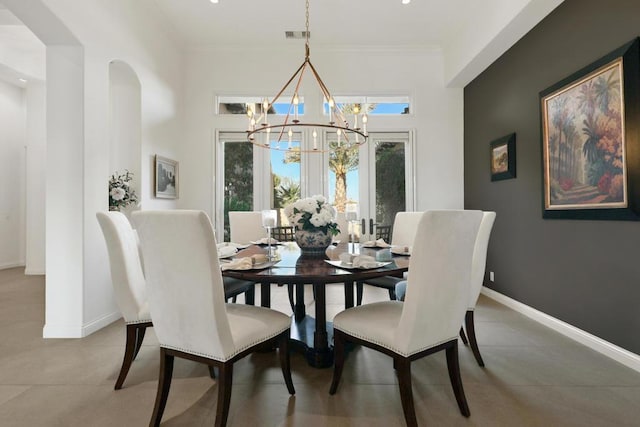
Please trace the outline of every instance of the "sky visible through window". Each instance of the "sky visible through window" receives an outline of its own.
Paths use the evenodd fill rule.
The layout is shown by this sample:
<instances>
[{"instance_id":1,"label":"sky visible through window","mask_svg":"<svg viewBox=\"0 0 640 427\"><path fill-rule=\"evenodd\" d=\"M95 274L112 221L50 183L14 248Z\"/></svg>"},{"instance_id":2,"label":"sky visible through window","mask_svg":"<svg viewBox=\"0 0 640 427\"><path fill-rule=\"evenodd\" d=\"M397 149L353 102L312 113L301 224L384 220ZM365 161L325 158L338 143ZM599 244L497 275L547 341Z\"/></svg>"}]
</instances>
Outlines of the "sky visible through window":
<instances>
[{"instance_id":1,"label":"sky visible through window","mask_svg":"<svg viewBox=\"0 0 640 427\"><path fill-rule=\"evenodd\" d=\"M278 175L283 178L288 178L300 185L300 164L284 164L285 151L271 150L271 163L273 173ZM394 115L400 115L409 110L409 103L393 103L378 103L375 108L370 114L375 115L379 114ZM358 169L347 173L346 179L347 191L347 199L358 202L359 196L359 182ZM333 203L335 200L336 177L334 171L329 171L328 183L329 187L329 200ZM277 103L273 106L277 115L286 115L289 104L285 103ZM299 114L304 114L304 105L302 102L299 107ZM324 113L328 115L328 104L324 102ZM293 146L299 146L300 142L295 142ZM287 144L287 142L283 142L280 144Z\"/></svg>"},{"instance_id":2,"label":"sky visible through window","mask_svg":"<svg viewBox=\"0 0 640 427\"><path fill-rule=\"evenodd\" d=\"M283 178L288 178L299 184L300 182L300 165L296 163L284 164L285 152L278 150L271 150L271 164L273 173ZM351 200L358 200L358 170L347 173L347 198ZM329 171L329 192L328 196L330 201L333 202L335 198L335 189L336 181L335 174L331 171ZM298 147L301 143L298 141L293 141L293 146ZM287 144L285 141L283 144Z\"/></svg>"}]
</instances>

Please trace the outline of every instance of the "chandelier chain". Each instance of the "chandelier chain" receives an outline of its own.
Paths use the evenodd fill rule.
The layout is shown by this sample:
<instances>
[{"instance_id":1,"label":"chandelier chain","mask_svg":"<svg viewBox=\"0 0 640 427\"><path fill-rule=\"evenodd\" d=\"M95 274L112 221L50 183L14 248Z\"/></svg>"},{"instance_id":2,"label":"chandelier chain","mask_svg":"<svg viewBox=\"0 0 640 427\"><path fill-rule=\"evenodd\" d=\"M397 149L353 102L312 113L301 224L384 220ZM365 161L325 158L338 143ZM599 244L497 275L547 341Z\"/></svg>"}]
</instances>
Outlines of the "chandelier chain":
<instances>
[{"instance_id":1,"label":"chandelier chain","mask_svg":"<svg viewBox=\"0 0 640 427\"><path fill-rule=\"evenodd\" d=\"M308 50L309 42L309 0L306 0L305 10L306 12L305 16L306 20L305 26L306 24L306 30L305 34L306 38L306 42L305 43Z\"/></svg>"},{"instance_id":2,"label":"chandelier chain","mask_svg":"<svg viewBox=\"0 0 640 427\"><path fill-rule=\"evenodd\" d=\"M327 152L331 149L323 149L318 146L318 134L317 129L335 133L338 147L349 148L362 145L368 141L367 122L366 111L353 111L354 120L353 127L349 124L345 116L342 106L336 103L310 60L309 40L310 36L309 26L310 16L309 10L310 0L305 0L305 60L270 102L268 98L264 98L259 116L255 115L253 110L248 108L249 124L247 135L250 142L254 144L272 149L283 151L292 150L293 128L299 129L307 127L312 127L313 146L309 149L296 149L301 152ZM328 105L328 123L305 123L300 115L299 104L299 91L304 74L307 67L315 79ZM270 113L271 108L294 80L297 82L282 124L273 124L268 121L268 116L277 112ZM288 145L285 149L279 145L286 131L288 138ZM358 114L362 114L362 128L358 126ZM271 138L271 130L278 133L277 137ZM346 142L344 146L340 145L342 141ZM260 142L256 138L261 135Z\"/></svg>"}]
</instances>

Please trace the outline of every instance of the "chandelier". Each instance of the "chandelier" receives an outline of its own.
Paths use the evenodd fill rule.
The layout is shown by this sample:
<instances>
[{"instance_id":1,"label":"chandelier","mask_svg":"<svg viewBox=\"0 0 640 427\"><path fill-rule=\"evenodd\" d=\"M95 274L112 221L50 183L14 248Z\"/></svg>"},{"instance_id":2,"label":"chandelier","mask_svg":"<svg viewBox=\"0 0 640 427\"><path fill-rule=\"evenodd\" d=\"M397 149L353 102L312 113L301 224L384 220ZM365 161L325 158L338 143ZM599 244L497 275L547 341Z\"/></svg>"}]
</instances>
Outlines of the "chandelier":
<instances>
[{"instance_id":1,"label":"chandelier","mask_svg":"<svg viewBox=\"0 0 640 427\"><path fill-rule=\"evenodd\" d=\"M249 119L248 138L251 143L267 148L283 151L291 150L294 129L299 130L306 128L312 128L312 149L300 149L299 152L327 152L318 148L318 131L323 130L335 133L337 142L336 147L353 148L366 143L368 138L367 125L368 117L366 108L362 108L360 104L350 105L348 115L343 105L336 103L310 60L309 35L309 0L306 0L305 11L306 9L305 56L304 61L270 102L266 97L260 105L261 109L259 114L250 107L246 108ZM307 70L313 75L328 105L329 113L329 121L325 123L311 123L300 121L299 106L300 100L299 91L303 76ZM282 123L272 123L268 120L275 120L276 114L268 114L270 110L288 88L295 80L295 88ZM348 123L347 116L353 117L353 124ZM281 144L286 135L287 145ZM272 140L272 133L278 135Z\"/></svg>"}]
</instances>

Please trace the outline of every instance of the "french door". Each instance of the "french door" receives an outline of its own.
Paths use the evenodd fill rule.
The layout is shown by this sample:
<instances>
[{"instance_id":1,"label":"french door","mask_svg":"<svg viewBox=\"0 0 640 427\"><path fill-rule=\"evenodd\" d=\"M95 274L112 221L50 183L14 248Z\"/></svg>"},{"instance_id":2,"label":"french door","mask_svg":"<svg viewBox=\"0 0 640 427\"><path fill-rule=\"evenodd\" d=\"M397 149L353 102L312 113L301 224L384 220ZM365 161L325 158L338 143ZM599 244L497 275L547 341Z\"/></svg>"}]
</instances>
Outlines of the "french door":
<instances>
[{"instance_id":1,"label":"french door","mask_svg":"<svg viewBox=\"0 0 640 427\"><path fill-rule=\"evenodd\" d=\"M293 133L291 143L286 142L286 148L290 146L292 150L272 150L252 144L246 137L246 132L218 132L217 136L216 163L216 190L214 200L215 222L216 234L223 236L225 241L229 241L229 228L228 211L255 211L265 209L280 209L301 197L301 189L302 171L306 168L301 163L299 154L295 155L296 148L301 146L301 133Z\"/></svg>"},{"instance_id":2,"label":"french door","mask_svg":"<svg viewBox=\"0 0 640 427\"><path fill-rule=\"evenodd\" d=\"M339 147L326 155L329 200L333 202L340 213L354 207L359 221L355 232L359 237L360 241L375 240L379 232L392 225L397 212L414 210L415 198L413 160L414 156L413 137L412 132L373 132L369 134L369 142L350 152L346 149L341 152L336 139L332 133L325 134L325 143L331 148Z\"/></svg>"},{"instance_id":3,"label":"french door","mask_svg":"<svg viewBox=\"0 0 640 427\"><path fill-rule=\"evenodd\" d=\"M311 153L295 154L295 147L306 147L311 136L306 133L293 134L292 151L272 150L254 145L247 141L245 132L217 132L216 159L215 224L218 235L229 239L228 211L243 210L279 209L300 198L323 193L339 212L344 212L348 204L356 208L358 220L355 233L361 241L375 239L379 230L386 226L392 226L396 212L413 210L415 202L413 156L414 151L412 131L399 132L373 132L369 134L369 142L353 149L338 143L333 133L325 133L323 140L324 147L331 149L323 155Z\"/></svg>"}]
</instances>

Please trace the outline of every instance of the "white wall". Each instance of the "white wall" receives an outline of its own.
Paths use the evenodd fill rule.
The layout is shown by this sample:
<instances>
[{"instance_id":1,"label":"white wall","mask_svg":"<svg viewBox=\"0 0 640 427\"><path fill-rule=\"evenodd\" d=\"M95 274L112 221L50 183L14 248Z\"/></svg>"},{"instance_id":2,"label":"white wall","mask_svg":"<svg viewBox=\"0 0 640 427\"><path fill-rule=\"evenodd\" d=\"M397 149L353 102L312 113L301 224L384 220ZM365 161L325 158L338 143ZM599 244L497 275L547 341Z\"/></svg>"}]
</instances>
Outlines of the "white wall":
<instances>
[{"instance_id":1,"label":"white wall","mask_svg":"<svg viewBox=\"0 0 640 427\"><path fill-rule=\"evenodd\" d=\"M26 245L26 259L25 274L45 274L45 226L46 166L46 86L44 82L36 80L30 80L27 84L25 91L26 95Z\"/></svg>"},{"instance_id":2,"label":"white wall","mask_svg":"<svg viewBox=\"0 0 640 427\"><path fill-rule=\"evenodd\" d=\"M110 88L110 142L110 172L123 174L126 170L133 174L132 189L139 195L141 191L141 91L140 83L133 69L127 64L121 61L112 61L109 67ZM131 206L124 210L128 213L135 207Z\"/></svg>"},{"instance_id":3,"label":"white wall","mask_svg":"<svg viewBox=\"0 0 640 427\"><path fill-rule=\"evenodd\" d=\"M110 174L109 81L109 64L116 59L130 65L140 80L141 92L141 155L140 176L141 200L145 208L172 208L176 202L153 199L153 156L157 153L180 160L174 147L181 143L182 59L175 43L166 36L166 29L153 9L141 2L126 0L87 0L80 2L61 0L34 0L27 3L20 0L5 0L5 5L47 44L47 172L46 233L47 279L45 337L78 337L86 335L120 317L113 298L104 240L95 218L95 212L108 209L107 185Z\"/></svg>"},{"instance_id":4,"label":"white wall","mask_svg":"<svg viewBox=\"0 0 640 427\"><path fill-rule=\"evenodd\" d=\"M451 87L464 87L504 53L564 0L485 0L481 2L469 2L468 7L478 9L477 16L483 17L467 25L462 26L461 30L451 39L445 48L445 83ZM492 10L491 14L483 13L487 10Z\"/></svg>"},{"instance_id":5,"label":"white wall","mask_svg":"<svg viewBox=\"0 0 640 427\"><path fill-rule=\"evenodd\" d=\"M25 259L25 150L25 128L26 112L23 89L0 80L0 243L0 269L24 265Z\"/></svg>"},{"instance_id":6,"label":"white wall","mask_svg":"<svg viewBox=\"0 0 640 427\"><path fill-rule=\"evenodd\" d=\"M413 115L391 117L371 116L369 132L389 130L416 130L416 167L417 209L442 208L462 208L463 202L463 89L446 89L444 81L441 51L418 50L380 51L363 49L327 50L314 50L312 45L311 60L333 95L411 95ZM185 136L181 145L181 175L183 184L181 188L180 207L202 209L213 216L214 130L246 130L247 120L245 116L215 116L215 95L245 95L274 96L304 59L303 44L297 49L268 52L261 50L193 49L188 51L185 78L186 85ZM305 117L319 116L322 97L311 76L305 76L305 85L301 92L305 101Z\"/></svg>"},{"instance_id":7,"label":"white wall","mask_svg":"<svg viewBox=\"0 0 640 427\"><path fill-rule=\"evenodd\" d=\"M45 274L45 192L46 136L46 89L43 82L46 73L45 60L45 46L37 37L6 9L1 9L0 20L7 25L0 25L0 74L5 76L6 81L16 84L24 89L24 102L26 117L26 160L26 190L21 196L21 203L26 205L25 246L25 274ZM20 77L28 82L21 82Z\"/></svg>"},{"instance_id":8,"label":"white wall","mask_svg":"<svg viewBox=\"0 0 640 427\"><path fill-rule=\"evenodd\" d=\"M110 1L90 0L81 3L50 0L48 4L84 46L85 52L84 85L84 194L83 229L83 320L80 335L85 335L120 317L113 300L104 241L95 217L96 211L108 209L107 182L110 175L109 120L109 64L113 59L128 63L140 79L142 107L141 119L142 147L140 171L141 203L146 208L170 208L176 204L153 199L153 154L158 153L176 158L174 148L181 140L181 59L178 49L163 33L164 29L142 4L126 0ZM89 15L96 19L86 19Z\"/></svg>"}]
</instances>

